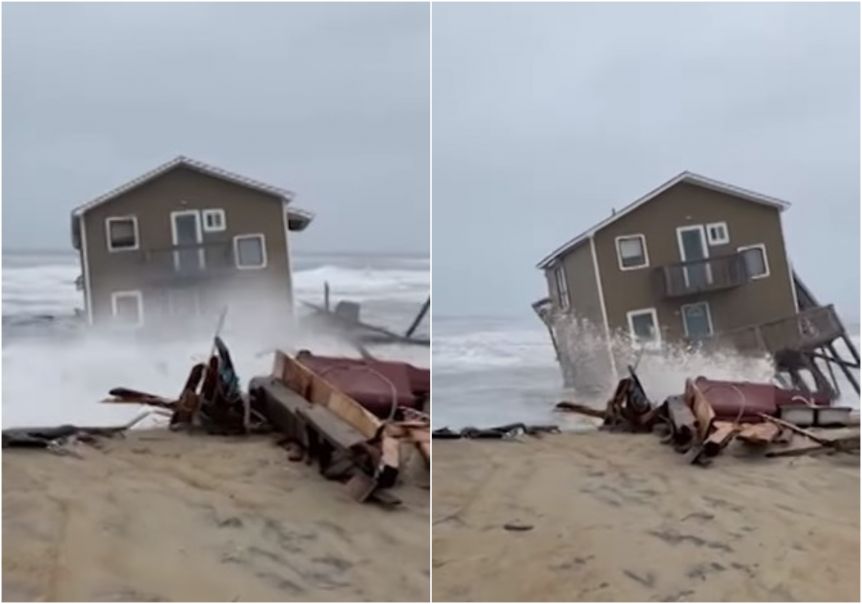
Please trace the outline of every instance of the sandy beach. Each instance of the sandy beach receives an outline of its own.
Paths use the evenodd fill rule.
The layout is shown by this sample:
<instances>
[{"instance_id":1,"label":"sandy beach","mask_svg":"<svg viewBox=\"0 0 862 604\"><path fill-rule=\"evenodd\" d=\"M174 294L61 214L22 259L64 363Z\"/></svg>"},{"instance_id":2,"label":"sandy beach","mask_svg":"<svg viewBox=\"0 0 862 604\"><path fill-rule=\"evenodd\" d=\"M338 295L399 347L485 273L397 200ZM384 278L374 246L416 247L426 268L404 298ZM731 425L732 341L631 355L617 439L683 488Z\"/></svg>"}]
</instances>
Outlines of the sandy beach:
<instances>
[{"instance_id":1,"label":"sandy beach","mask_svg":"<svg viewBox=\"0 0 862 604\"><path fill-rule=\"evenodd\" d=\"M131 432L128 437L104 440L101 451L83 444L74 448L83 458L56 455L40 450L3 450L3 595L5 600L138 601L349 601L428 601L429 491L418 474L394 489L404 503L394 511L352 501L341 484L321 479L315 467L288 461L286 451L274 445L275 437L226 438L151 430Z\"/></svg>"},{"instance_id":2,"label":"sandy beach","mask_svg":"<svg viewBox=\"0 0 862 604\"><path fill-rule=\"evenodd\" d=\"M859 457L846 455L778 458L748 457L727 450L708 468L690 466L655 436L592 432L503 441L435 441L433 472L433 600L438 601L584 601L859 601Z\"/></svg>"}]
</instances>

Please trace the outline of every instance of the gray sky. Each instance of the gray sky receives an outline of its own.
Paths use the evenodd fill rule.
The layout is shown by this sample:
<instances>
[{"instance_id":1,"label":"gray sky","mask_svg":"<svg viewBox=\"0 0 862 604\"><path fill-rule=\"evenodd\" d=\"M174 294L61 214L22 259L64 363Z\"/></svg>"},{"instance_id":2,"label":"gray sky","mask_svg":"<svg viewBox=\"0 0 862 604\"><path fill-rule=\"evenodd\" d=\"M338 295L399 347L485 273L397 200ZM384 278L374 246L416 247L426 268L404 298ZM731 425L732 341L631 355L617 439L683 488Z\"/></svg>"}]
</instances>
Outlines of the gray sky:
<instances>
[{"instance_id":1,"label":"gray sky","mask_svg":"<svg viewBox=\"0 0 862 604\"><path fill-rule=\"evenodd\" d=\"M436 314L532 313L529 304L547 293L536 262L558 245L685 169L790 201L794 206L783 215L785 232L794 266L822 302L834 302L849 320L859 317L859 226L860 184L859 9L857 4L733 4L479 5L434 4L433 13L433 194L433 283Z\"/></svg>"},{"instance_id":2,"label":"gray sky","mask_svg":"<svg viewBox=\"0 0 862 604\"><path fill-rule=\"evenodd\" d=\"M321 251L428 251L429 236L429 8L420 4L150 4L3 4L3 248L69 248L69 210L181 153L297 192L296 204L316 212L316 222L296 238L298 249Z\"/></svg>"}]
</instances>

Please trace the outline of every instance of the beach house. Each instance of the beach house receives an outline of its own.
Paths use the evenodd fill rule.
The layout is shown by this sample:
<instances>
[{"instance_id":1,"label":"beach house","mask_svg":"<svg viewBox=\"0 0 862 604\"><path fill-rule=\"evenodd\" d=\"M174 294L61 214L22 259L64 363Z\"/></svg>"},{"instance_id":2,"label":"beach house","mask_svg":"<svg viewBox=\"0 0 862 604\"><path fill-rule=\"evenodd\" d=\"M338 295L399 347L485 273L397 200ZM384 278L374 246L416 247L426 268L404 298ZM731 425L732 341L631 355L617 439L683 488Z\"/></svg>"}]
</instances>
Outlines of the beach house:
<instances>
[{"instance_id":1,"label":"beach house","mask_svg":"<svg viewBox=\"0 0 862 604\"><path fill-rule=\"evenodd\" d=\"M556 248L537 264L547 278L548 296L533 305L550 329L567 383L576 383L578 370L574 342L588 339L602 341L607 349L605 368L614 368L624 362L615 354L614 343L625 339L646 350L657 350L669 344L704 346L728 345L743 351L766 351L786 360L791 369L808 368L818 360L808 352L834 353L833 341L847 338L833 306L820 306L791 269L780 217L789 206L788 202L689 172L683 172Z\"/></svg>"},{"instance_id":2,"label":"beach house","mask_svg":"<svg viewBox=\"0 0 862 604\"><path fill-rule=\"evenodd\" d=\"M248 311L258 314L290 314L294 303L291 273L291 233L305 229L313 218L310 213L293 206L294 193L193 159L180 156L72 210L71 230L73 246L79 251L82 272L79 283L84 299L84 313L89 324L127 329L149 326L189 325L204 317L213 326L212 318L228 306L237 314Z\"/></svg>"}]
</instances>

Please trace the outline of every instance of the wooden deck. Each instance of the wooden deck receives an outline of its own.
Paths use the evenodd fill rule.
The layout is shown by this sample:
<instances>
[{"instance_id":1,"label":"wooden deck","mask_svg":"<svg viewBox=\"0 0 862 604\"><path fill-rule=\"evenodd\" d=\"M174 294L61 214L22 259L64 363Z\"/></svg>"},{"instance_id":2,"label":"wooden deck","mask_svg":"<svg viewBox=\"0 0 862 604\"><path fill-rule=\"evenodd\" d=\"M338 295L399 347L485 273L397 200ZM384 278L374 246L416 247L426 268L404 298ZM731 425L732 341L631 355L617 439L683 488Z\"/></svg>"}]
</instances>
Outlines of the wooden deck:
<instances>
[{"instance_id":1,"label":"wooden deck","mask_svg":"<svg viewBox=\"0 0 862 604\"><path fill-rule=\"evenodd\" d=\"M806 309L794 315L755 325L745 327L717 334L709 341L712 345L733 347L743 351L764 351L774 354L789 350L808 351L822 347L845 335L843 326L832 305Z\"/></svg>"}]
</instances>

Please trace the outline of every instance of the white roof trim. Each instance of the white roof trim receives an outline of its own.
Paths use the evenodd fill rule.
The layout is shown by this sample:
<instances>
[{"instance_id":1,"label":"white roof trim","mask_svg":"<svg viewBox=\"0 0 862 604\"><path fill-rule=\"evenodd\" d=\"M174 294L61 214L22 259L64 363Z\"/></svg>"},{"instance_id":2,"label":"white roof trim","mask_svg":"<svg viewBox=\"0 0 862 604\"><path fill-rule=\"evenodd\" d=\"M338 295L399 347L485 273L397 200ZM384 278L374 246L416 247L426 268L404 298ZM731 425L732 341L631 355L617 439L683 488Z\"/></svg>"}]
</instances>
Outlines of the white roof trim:
<instances>
[{"instance_id":1,"label":"white roof trim","mask_svg":"<svg viewBox=\"0 0 862 604\"><path fill-rule=\"evenodd\" d=\"M147 182L179 166L185 166L220 179L232 182L253 189L276 196L287 203L293 200L294 193L288 190L263 183L259 181L183 156L178 157L90 201L75 208L72 212L73 216L80 216L89 210ZM314 217L312 213L298 209L290 209L291 213L309 220Z\"/></svg>"},{"instance_id":2,"label":"white roof trim","mask_svg":"<svg viewBox=\"0 0 862 604\"><path fill-rule=\"evenodd\" d=\"M561 255L592 237L600 230L676 185L683 182L696 185L733 196L742 199L776 208L780 211L787 209L791 204L785 201L702 176L691 172L685 171L610 216L556 249L544 258L537 264L537 268L543 269L548 267Z\"/></svg>"}]
</instances>

